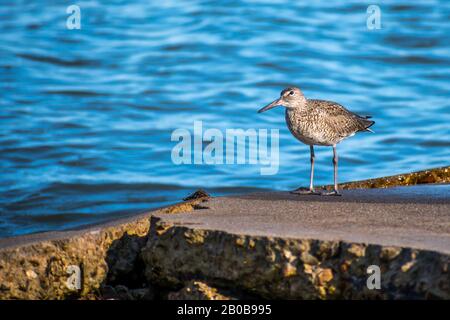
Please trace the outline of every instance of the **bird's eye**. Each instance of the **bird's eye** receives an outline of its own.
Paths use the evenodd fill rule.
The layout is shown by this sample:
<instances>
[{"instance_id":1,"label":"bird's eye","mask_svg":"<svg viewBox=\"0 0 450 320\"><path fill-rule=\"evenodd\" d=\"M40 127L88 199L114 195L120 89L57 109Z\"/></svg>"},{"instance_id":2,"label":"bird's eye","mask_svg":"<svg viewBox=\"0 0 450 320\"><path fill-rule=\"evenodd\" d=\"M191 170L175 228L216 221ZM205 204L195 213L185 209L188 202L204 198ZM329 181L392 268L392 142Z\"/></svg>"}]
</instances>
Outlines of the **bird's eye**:
<instances>
[{"instance_id":1,"label":"bird's eye","mask_svg":"<svg viewBox=\"0 0 450 320\"><path fill-rule=\"evenodd\" d=\"M289 94L289 95L293 96L291 95L294 95L294 91L290 91Z\"/></svg>"}]
</instances>

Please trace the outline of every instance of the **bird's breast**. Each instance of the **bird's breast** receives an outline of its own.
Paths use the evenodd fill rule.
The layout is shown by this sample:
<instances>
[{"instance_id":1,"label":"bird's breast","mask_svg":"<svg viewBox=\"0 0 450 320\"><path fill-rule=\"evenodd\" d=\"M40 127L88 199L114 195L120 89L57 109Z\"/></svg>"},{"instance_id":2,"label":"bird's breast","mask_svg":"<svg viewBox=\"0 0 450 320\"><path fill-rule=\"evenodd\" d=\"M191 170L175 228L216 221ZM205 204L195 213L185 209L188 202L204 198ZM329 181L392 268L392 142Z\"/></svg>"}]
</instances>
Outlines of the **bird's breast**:
<instances>
[{"instance_id":1,"label":"bird's breast","mask_svg":"<svg viewBox=\"0 0 450 320\"><path fill-rule=\"evenodd\" d=\"M288 128L294 137L303 143L310 145L322 145L326 146L333 145L330 140L326 135L326 131L322 129L318 120L319 119L315 119L314 114L309 114L300 110L292 109L287 108L285 115L286 121Z\"/></svg>"}]
</instances>

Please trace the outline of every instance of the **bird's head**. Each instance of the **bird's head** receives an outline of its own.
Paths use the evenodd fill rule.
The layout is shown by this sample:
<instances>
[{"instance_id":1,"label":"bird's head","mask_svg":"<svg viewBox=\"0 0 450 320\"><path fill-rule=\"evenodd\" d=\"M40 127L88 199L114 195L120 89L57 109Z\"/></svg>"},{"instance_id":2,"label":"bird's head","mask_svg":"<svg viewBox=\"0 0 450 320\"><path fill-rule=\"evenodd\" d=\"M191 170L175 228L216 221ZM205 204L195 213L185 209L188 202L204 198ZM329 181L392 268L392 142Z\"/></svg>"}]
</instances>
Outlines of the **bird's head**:
<instances>
[{"instance_id":1,"label":"bird's head","mask_svg":"<svg viewBox=\"0 0 450 320\"><path fill-rule=\"evenodd\" d=\"M261 113L271 109L278 106L283 106L287 108L294 108L302 106L306 101L302 91L296 87L289 87L280 92L280 97L264 107L259 110L258 113Z\"/></svg>"}]
</instances>

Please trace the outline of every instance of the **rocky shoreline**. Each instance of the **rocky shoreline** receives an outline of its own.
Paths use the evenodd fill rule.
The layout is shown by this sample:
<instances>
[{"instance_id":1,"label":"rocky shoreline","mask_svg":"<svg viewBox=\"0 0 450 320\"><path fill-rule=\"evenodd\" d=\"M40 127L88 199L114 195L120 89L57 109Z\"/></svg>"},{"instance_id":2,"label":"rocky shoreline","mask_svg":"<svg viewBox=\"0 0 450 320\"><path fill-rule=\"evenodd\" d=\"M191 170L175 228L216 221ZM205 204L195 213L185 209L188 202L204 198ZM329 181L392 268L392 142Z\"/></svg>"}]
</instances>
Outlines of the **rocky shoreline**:
<instances>
[{"instance_id":1,"label":"rocky shoreline","mask_svg":"<svg viewBox=\"0 0 450 320\"><path fill-rule=\"evenodd\" d=\"M198 192L181 203L127 219L67 232L54 232L0 239L0 299L240 299L244 298L323 299L365 298L402 299L450 298L449 252L445 250L447 243L448 224L441 229L419 234L424 243L430 242L425 247L395 244L381 243L347 240L332 234L326 240L319 232L317 237L313 234L303 237L277 236L257 230L246 234L211 228L204 228L189 223L188 215L208 216L207 212L221 201L210 197L204 192ZM446 167L389 177L342 184L344 191L359 188L380 188L412 185L450 183L450 167ZM380 265L386 290L369 290L365 285L367 265ZM437 209L435 216L445 219L447 200L433 199L435 203L417 202L420 211L427 205ZM76 266L80 272L80 289L71 287L67 282L71 274L68 266ZM408 201L390 204L393 210L405 210ZM361 205L358 194L348 193L357 200L350 206ZM294 201L284 194L281 203ZM320 204L313 202L303 204L312 208ZM440 232L443 236L435 239L431 236ZM255 199L239 199L244 204ZM363 200L362 204L367 207L371 201ZM180 217L188 217L185 221L176 221ZM311 223L313 227L317 213ZM433 243L439 244L434 250Z\"/></svg>"}]
</instances>

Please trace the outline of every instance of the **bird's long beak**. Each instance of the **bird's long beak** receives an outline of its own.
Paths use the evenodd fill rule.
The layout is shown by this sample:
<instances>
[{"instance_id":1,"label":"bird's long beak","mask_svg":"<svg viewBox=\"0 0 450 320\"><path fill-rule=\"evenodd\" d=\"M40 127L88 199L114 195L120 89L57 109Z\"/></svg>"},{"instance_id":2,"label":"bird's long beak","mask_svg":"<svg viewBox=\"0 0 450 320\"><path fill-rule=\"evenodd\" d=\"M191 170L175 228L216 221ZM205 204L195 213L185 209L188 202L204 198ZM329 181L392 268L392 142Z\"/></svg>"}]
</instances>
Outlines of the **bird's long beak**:
<instances>
[{"instance_id":1,"label":"bird's long beak","mask_svg":"<svg viewBox=\"0 0 450 320\"><path fill-rule=\"evenodd\" d=\"M283 102L281 98L280 98L276 100L262 108L257 112L260 113L261 113L276 107L278 106L282 106L283 104Z\"/></svg>"}]
</instances>

